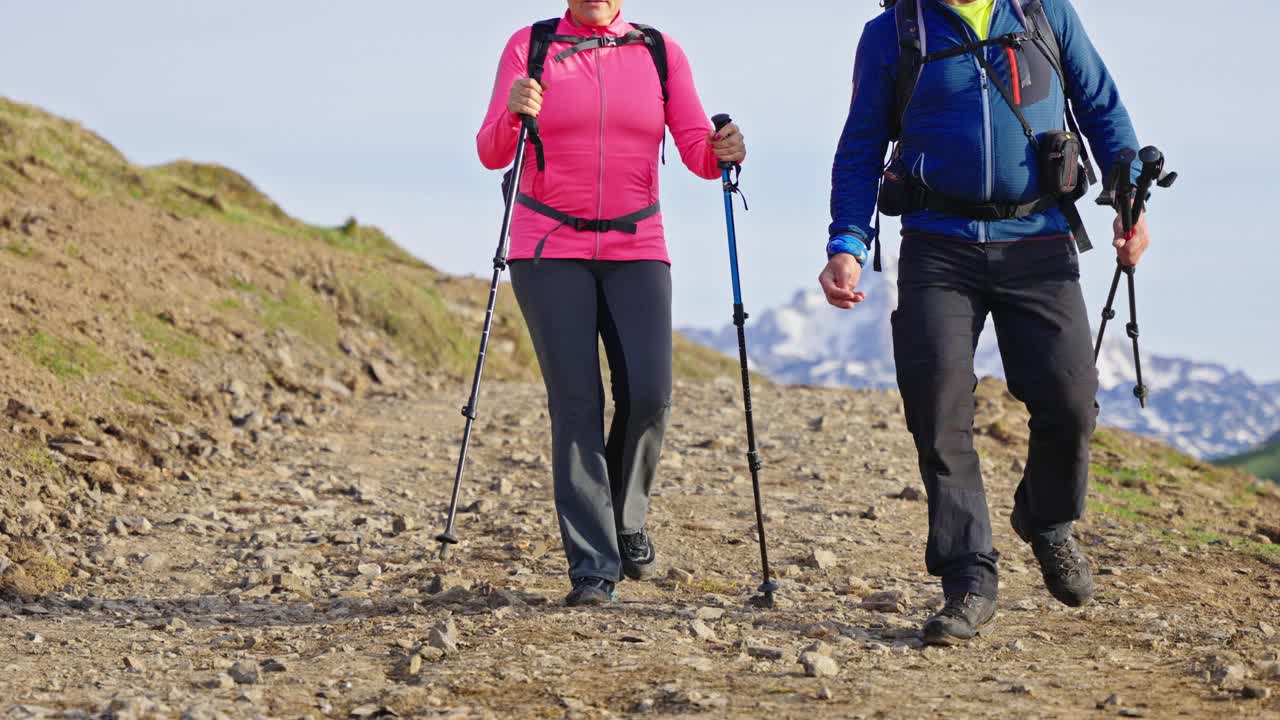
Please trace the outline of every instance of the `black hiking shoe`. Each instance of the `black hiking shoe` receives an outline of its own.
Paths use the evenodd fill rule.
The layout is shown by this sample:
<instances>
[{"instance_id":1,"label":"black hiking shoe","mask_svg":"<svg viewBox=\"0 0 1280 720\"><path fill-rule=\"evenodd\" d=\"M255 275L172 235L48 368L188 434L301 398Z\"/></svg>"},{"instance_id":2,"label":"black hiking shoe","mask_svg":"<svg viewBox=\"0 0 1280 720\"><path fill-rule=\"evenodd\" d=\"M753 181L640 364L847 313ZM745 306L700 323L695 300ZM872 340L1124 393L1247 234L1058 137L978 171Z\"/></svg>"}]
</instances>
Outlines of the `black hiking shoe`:
<instances>
[{"instance_id":1,"label":"black hiking shoe","mask_svg":"<svg viewBox=\"0 0 1280 720\"><path fill-rule=\"evenodd\" d=\"M615 598L615 583L598 577L588 576L572 579L573 588L565 599L565 606L570 607L576 607L597 606L612 603Z\"/></svg>"},{"instance_id":2,"label":"black hiking shoe","mask_svg":"<svg viewBox=\"0 0 1280 720\"><path fill-rule=\"evenodd\" d=\"M642 530L636 533L617 536L625 577L634 580L646 580L651 578L657 573L656 552L653 544L645 531Z\"/></svg>"},{"instance_id":3,"label":"black hiking shoe","mask_svg":"<svg viewBox=\"0 0 1280 720\"><path fill-rule=\"evenodd\" d=\"M945 606L937 613L927 620L923 628L924 641L930 646L948 646L960 644L975 637L979 628L992 620L996 612L996 602L992 599L972 593L953 593L946 596Z\"/></svg>"},{"instance_id":4,"label":"black hiking shoe","mask_svg":"<svg viewBox=\"0 0 1280 720\"><path fill-rule=\"evenodd\" d=\"M1056 542L1040 539L1034 539L1031 544L1036 558L1040 565L1045 585L1053 597L1069 607L1082 607L1090 602L1095 592L1095 586L1087 557L1082 553L1073 535L1068 535L1064 540Z\"/></svg>"}]
</instances>

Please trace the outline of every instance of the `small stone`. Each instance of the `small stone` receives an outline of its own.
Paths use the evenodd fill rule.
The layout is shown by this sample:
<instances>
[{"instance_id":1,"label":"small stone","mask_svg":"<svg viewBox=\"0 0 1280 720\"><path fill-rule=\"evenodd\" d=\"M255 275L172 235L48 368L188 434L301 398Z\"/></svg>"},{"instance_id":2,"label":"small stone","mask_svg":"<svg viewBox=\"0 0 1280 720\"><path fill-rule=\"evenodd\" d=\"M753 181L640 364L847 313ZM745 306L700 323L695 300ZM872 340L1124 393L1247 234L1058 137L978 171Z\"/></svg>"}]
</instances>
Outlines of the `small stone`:
<instances>
[{"instance_id":1,"label":"small stone","mask_svg":"<svg viewBox=\"0 0 1280 720\"><path fill-rule=\"evenodd\" d=\"M695 618L704 621L715 621L720 619L724 616L725 612L722 608L700 607L695 613Z\"/></svg>"},{"instance_id":2,"label":"small stone","mask_svg":"<svg viewBox=\"0 0 1280 720\"><path fill-rule=\"evenodd\" d=\"M1247 699L1262 700L1266 700L1270 698L1272 694L1272 689L1262 686L1245 686L1242 691L1242 697Z\"/></svg>"},{"instance_id":3,"label":"small stone","mask_svg":"<svg viewBox=\"0 0 1280 720\"><path fill-rule=\"evenodd\" d=\"M453 620L449 618L437 624L430 632L427 639L427 644L441 651L446 655L455 654L458 650L458 635L456 625Z\"/></svg>"},{"instance_id":4,"label":"small stone","mask_svg":"<svg viewBox=\"0 0 1280 720\"><path fill-rule=\"evenodd\" d=\"M237 684L244 685L253 685L258 683L260 678L260 670L259 666L256 662L249 660L244 660L236 663L226 672Z\"/></svg>"},{"instance_id":5,"label":"small stone","mask_svg":"<svg viewBox=\"0 0 1280 720\"><path fill-rule=\"evenodd\" d=\"M805 653L813 653L821 655L831 656L833 651L831 646L821 640L817 640L806 647L800 652Z\"/></svg>"},{"instance_id":6,"label":"small stone","mask_svg":"<svg viewBox=\"0 0 1280 720\"><path fill-rule=\"evenodd\" d=\"M376 563L362 563L357 566L357 571L361 576L370 577L379 577L382 573L382 569L380 565Z\"/></svg>"},{"instance_id":7,"label":"small stone","mask_svg":"<svg viewBox=\"0 0 1280 720\"><path fill-rule=\"evenodd\" d=\"M261 671L268 673L283 673L288 671L288 667L282 662L276 659L268 659L261 664Z\"/></svg>"},{"instance_id":8,"label":"small stone","mask_svg":"<svg viewBox=\"0 0 1280 720\"><path fill-rule=\"evenodd\" d=\"M834 553L828 550L820 549L814 549L807 560L807 564L811 567L821 570L826 570L835 567L838 563L838 559Z\"/></svg>"},{"instance_id":9,"label":"small stone","mask_svg":"<svg viewBox=\"0 0 1280 720\"><path fill-rule=\"evenodd\" d=\"M1265 638L1272 638L1276 636L1277 632L1273 626L1265 622L1259 622L1258 628Z\"/></svg>"},{"instance_id":10,"label":"small stone","mask_svg":"<svg viewBox=\"0 0 1280 720\"><path fill-rule=\"evenodd\" d=\"M1145 718L1146 714L1142 711L1130 708L1123 708L1118 711L1118 715L1121 717L1138 718Z\"/></svg>"},{"instance_id":11,"label":"small stone","mask_svg":"<svg viewBox=\"0 0 1280 720\"><path fill-rule=\"evenodd\" d=\"M677 584L687 585L693 582L695 578L693 573L683 569L673 567L668 570L667 579Z\"/></svg>"},{"instance_id":12,"label":"small stone","mask_svg":"<svg viewBox=\"0 0 1280 720\"><path fill-rule=\"evenodd\" d=\"M879 512L875 506L869 506L866 510L860 513L860 517L863 519L873 521L880 519Z\"/></svg>"},{"instance_id":13,"label":"small stone","mask_svg":"<svg viewBox=\"0 0 1280 720\"><path fill-rule=\"evenodd\" d=\"M331 534L329 538L332 543L340 545L351 544L355 544L357 541L357 537L355 533L350 531L339 531Z\"/></svg>"},{"instance_id":14,"label":"small stone","mask_svg":"<svg viewBox=\"0 0 1280 720\"><path fill-rule=\"evenodd\" d=\"M1034 694L1034 690L1030 685L1019 683L1011 686L1008 690L1009 693L1019 695L1025 695L1029 696Z\"/></svg>"},{"instance_id":15,"label":"small stone","mask_svg":"<svg viewBox=\"0 0 1280 720\"><path fill-rule=\"evenodd\" d=\"M770 660L781 660L785 655L785 651L779 648L768 646L752 641L746 641L743 648L747 655L755 659Z\"/></svg>"},{"instance_id":16,"label":"small stone","mask_svg":"<svg viewBox=\"0 0 1280 720\"><path fill-rule=\"evenodd\" d=\"M1268 680L1280 680L1280 662L1270 662L1261 665L1258 669L1258 674L1261 679Z\"/></svg>"},{"instance_id":17,"label":"small stone","mask_svg":"<svg viewBox=\"0 0 1280 720\"><path fill-rule=\"evenodd\" d=\"M275 589L281 592L304 593L307 588L304 578L294 573L280 573L272 576L272 583Z\"/></svg>"},{"instance_id":18,"label":"small stone","mask_svg":"<svg viewBox=\"0 0 1280 720\"><path fill-rule=\"evenodd\" d=\"M876 612L898 614L905 613L907 608L907 601L905 595L899 591L881 591L864 598L861 603L861 608Z\"/></svg>"},{"instance_id":19,"label":"small stone","mask_svg":"<svg viewBox=\"0 0 1280 720\"><path fill-rule=\"evenodd\" d=\"M154 553L146 556L142 562L142 569L147 572L158 572L164 569L169 563L169 559L168 555L161 553Z\"/></svg>"},{"instance_id":20,"label":"small stone","mask_svg":"<svg viewBox=\"0 0 1280 720\"><path fill-rule=\"evenodd\" d=\"M416 528L416 523L412 517L401 515L396 515L392 521L392 531L396 534L401 534L412 531Z\"/></svg>"},{"instance_id":21,"label":"small stone","mask_svg":"<svg viewBox=\"0 0 1280 720\"><path fill-rule=\"evenodd\" d=\"M207 689L229 690L235 687L236 683L230 676L224 673L220 673L219 675L204 681L200 685Z\"/></svg>"},{"instance_id":22,"label":"small stone","mask_svg":"<svg viewBox=\"0 0 1280 720\"><path fill-rule=\"evenodd\" d=\"M424 662L436 662L443 659L445 656L445 652L435 647L425 646L420 648L417 654L421 657Z\"/></svg>"},{"instance_id":23,"label":"small stone","mask_svg":"<svg viewBox=\"0 0 1280 720\"><path fill-rule=\"evenodd\" d=\"M1229 665L1216 667L1211 674L1211 679L1216 686L1229 689L1241 687L1247 675L1247 669L1241 665Z\"/></svg>"},{"instance_id":24,"label":"small stone","mask_svg":"<svg viewBox=\"0 0 1280 720\"><path fill-rule=\"evenodd\" d=\"M830 688L830 687L824 685L817 695L817 699L823 701L830 701L834 699L834 694Z\"/></svg>"},{"instance_id":25,"label":"small stone","mask_svg":"<svg viewBox=\"0 0 1280 720\"><path fill-rule=\"evenodd\" d=\"M923 495L920 490L913 486L907 486L892 498L896 499L910 501L919 501L923 499Z\"/></svg>"},{"instance_id":26,"label":"small stone","mask_svg":"<svg viewBox=\"0 0 1280 720\"><path fill-rule=\"evenodd\" d=\"M27 641L33 644L40 644L44 643L44 639L42 635L34 632L28 632L23 636Z\"/></svg>"},{"instance_id":27,"label":"small stone","mask_svg":"<svg viewBox=\"0 0 1280 720\"><path fill-rule=\"evenodd\" d=\"M1123 704L1121 699L1117 694L1113 694L1096 704L1096 709L1105 709L1108 707L1115 707Z\"/></svg>"},{"instance_id":28,"label":"small stone","mask_svg":"<svg viewBox=\"0 0 1280 720\"><path fill-rule=\"evenodd\" d=\"M1007 645L1007 649L1013 652L1024 652L1026 648L1025 645L1021 639L1015 639Z\"/></svg>"},{"instance_id":29,"label":"small stone","mask_svg":"<svg viewBox=\"0 0 1280 720\"><path fill-rule=\"evenodd\" d=\"M423 663L423 657L419 654L413 654L408 660L405 667L405 673L410 676L417 676L421 671Z\"/></svg>"},{"instance_id":30,"label":"small stone","mask_svg":"<svg viewBox=\"0 0 1280 720\"><path fill-rule=\"evenodd\" d=\"M701 640L712 641L716 639L716 634L705 622L699 619L695 619L689 622L690 633Z\"/></svg>"},{"instance_id":31,"label":"small stone","mask_svg":"<svg viewBox=\"0 0 1280 720\"><path fill-rule=\"evenodd\" d=\"M807 677L833 677L839 674L839 666L834 659L827 655L816 652L805 652L800 657L799 661L803 666Z\"/></svg>"},{"instance_id":32,"label":"small stone","mask_svg":"<svg viewBox=\"0 0 1280 720\"><path fill-rule=\"evenodd\" d=\"M142 659L136 656L124 656L123 661L124 666L129 672L139 673L144 672L146 668L145 663Z\"/></svg>"}]
</instances>

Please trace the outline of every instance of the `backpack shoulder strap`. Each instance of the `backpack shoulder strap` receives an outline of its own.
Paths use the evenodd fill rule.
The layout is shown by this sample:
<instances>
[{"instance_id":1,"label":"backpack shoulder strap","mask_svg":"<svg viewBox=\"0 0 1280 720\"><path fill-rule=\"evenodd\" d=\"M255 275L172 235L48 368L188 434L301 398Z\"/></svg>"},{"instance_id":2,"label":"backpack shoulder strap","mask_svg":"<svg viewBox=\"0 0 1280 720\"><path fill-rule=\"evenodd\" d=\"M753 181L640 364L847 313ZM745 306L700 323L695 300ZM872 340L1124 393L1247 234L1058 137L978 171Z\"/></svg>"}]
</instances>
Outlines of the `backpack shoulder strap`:
<instances>
[{"instance_id":1,"label":"backpack shoulder strap","mask_svg":"<svg viewBox=\"0 0 1280 720\"><path fill-rule=\"evenodd\" d=\"M560 18L554 18L532 24L528 61L528 77L540 82L545 68L546 59L551 45L551 36L555 34Z\"/></svg>"},{"instance_id":2,"label":"backpack shoulder strap","mask_svg":"<svg viewBox=\"0 0 1280 720\"><path fill-rule=\"evenodd\" d=\"M534 23L531 28L531 33L527 67L527 76L541 84L547 56L552 43L552 37L559 25L559 17ZM529 142L534 146L537 170L541 172L546 168L545 155L539 127L536 118L525 116L521 119L527 131Z\"/></svg>"},{"instance_id":3,"label":"backpack shoulder strap","mask_svg":"<svg viewBox=\"0 0 1280 720\"><path fill-rule=\"evenodd\" d=\"M919 79L922 68L922 61L926 50L924 30L921 26L919 0L886 0L885 7L894 11L899 53L895 74L895 104L891 126L891 138L897 140L901 136L903 119Z\"/></svg>"},{"instance_id":4,"label":"backpack shoulder strap","mask_svg":"<svg viewBox=\"0 0 1280 720\"><path fill-rule=\"evenodd\" d=\"M667 50L664 36L659 30L651 26L635 23L631 24L645 36L645 44L652 57L661 85L664 103L668 100L668 89L669 70Z\"/></svg>"},{"instance_id":5,"label":"backpack shoulder strap","mask_svg":"<svg viewBox=\"0 0 1280 720\"><path fill-rule=\"evenodd\" d=\"M1064 105L1069 129L1081 138L1082 158L1090 186L1097 183L1097 176L1081 132L1070 101L1069 81L1062 58L1061 46L1049 20L1044 7L1044 0L1030 0L1021 6L1027 30L1032 37L1033 42L1045 56L1058 75L1064 95Z\"/></svg>"}]
</instances>

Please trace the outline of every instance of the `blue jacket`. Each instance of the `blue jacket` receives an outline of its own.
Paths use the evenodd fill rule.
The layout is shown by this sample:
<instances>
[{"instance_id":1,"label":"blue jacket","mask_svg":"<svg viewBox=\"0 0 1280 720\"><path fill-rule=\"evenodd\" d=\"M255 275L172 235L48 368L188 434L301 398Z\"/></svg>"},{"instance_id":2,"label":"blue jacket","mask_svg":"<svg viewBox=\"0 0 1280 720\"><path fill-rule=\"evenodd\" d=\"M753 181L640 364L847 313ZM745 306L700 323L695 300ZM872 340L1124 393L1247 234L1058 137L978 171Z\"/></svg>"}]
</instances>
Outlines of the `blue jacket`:
<instances>
[{"instance_id":1,"label":"blue jacket","mask_svg":"<svg viewBox=\"0 0 1280 720\"><path fill-rule=\"evenodd\" d=\"M926 64L904 119L901 143L903 158L917 180L943 195L970 202L1025 203L1041 195L1036 154L1015 114L972 54L966 54ZM857 51L851 109L836 154L833 172L831 237L849 233L870 244L878 183L890 138L899 47L893 9L867 23ZM1104 178L1120 150L1140 147L1117 87L1069 0L1043 0L1046 14L1060 44L1068 89L1082 133L1086 136ZM1056 209L1017 220L981 222L921 210L903 217L903 234L932 234L975 242L1005 241L1071 234L1063 213ZM1015 52L1023 112L1036 134L1064 129L1064 92L1059 79L1042 52L1029 43ZM978 39L966 25L964 38L942 14L955 12L939 0L919 0L923 8L926 52L933 53ZM996 0L989 37L1023 31L1019 0ZM983 49L1003 84L1012 90L1013 64L1005 47L993 46Z\"/></svg>"}]
</instances>

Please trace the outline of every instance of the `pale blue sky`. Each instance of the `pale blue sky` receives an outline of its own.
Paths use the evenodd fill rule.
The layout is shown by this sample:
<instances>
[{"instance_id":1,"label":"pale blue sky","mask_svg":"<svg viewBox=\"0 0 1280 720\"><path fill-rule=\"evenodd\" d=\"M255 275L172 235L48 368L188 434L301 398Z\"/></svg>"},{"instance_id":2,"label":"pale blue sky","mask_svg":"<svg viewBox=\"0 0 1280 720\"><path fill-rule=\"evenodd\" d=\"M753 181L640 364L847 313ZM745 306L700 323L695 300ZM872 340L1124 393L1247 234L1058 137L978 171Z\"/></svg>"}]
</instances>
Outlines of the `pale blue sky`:
<instances>
[{"instance_id":1,"label":"pale blue sky","mask_svg":"<svg viewBox=\"0 0 1280 720\"><path fill-rule=\"evenodd\" d=\"M498 174L483 170L474 156L474 135L486 106L500 49L517 26L563 12L561 0L465 2L390 0L358 4L305 1L43 0L7 3L5 40L0 45L0 93L75 118L104 135L138 163L153 164L180 157L224 163L245 173L292 213L313 222L336 224L349 215L383 227L418 256L450 272L487 274L499 217ZM1223 362L1269 381L1280 380L1280 265L1273 230L1280 150L1272 124L1280 106L1269 72L1276 62L1268 41L1280 26L1280 4L1263 0L1232 1L1229 22L1215 8L1192 0L1077 0L1076 6L1117 78L1143 141L1162 146L1183 178L1175 190L1155 197L1151 218L1157 245L1139 272L1144 342L1151 350ZM811 283L823 264L831 156L847 107L853 53L862 24L878 11L876 0L796 4L756 1L625 0L624 16L661 27L686 47L708 112L731 112L744 128L751 154L742 180L753 210L739 218L744 290L749 309L775 305ZM677 323L718 326L728 321L731 303L718 184L694 179L676 160L663 171L663 201L675 267ZM1086 288L1091 305L1100 306L1114 265L1105 247L1086 257ZM1104 212L1091 209L1087 217L1096 237L1110 226Z\"/></svg>"}]
</instances>

